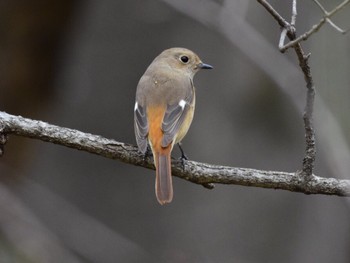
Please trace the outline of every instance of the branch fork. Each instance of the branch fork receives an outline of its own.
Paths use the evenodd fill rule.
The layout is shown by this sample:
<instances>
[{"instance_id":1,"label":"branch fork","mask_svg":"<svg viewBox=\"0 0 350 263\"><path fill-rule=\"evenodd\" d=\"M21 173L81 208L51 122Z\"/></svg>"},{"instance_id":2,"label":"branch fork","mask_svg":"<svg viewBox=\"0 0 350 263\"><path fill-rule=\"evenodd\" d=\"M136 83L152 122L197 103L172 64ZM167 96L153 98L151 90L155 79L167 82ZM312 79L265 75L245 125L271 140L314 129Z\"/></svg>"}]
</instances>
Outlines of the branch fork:
<instances>
[{"instance_id":1,"label":"branch fork","mask_svg":"<svg viewBox=\"0 0 350 263\"><path fill-rule=\"evenodd\" d=\"M307 40L310 36L316 32L326 23L327 23L336 30L342 34L346 34L350 29L345 30L336 25L330 18L343 8L348 4L349 4L350 0L346 0L337 6L331 11L329 12L322 6L318 0L313 0L322 11L324 15L318 24L313 25L310 30L306 32L298 37L296 37L295 32L295 26L297 14L296 1L297 0L293 0L292 9L292 16L290 24L278 14L278 13L267 1L263 0L258 0L258 2L262 4L270 13L276 13L279 15L272 15L279 23L283 29L281 33L279 44L278 46L280 51L283 53L289 48L294 47L302 41ZM284 45L286 35L288 35L290 40L291 41Z\"/></svg>"}]
</instances>

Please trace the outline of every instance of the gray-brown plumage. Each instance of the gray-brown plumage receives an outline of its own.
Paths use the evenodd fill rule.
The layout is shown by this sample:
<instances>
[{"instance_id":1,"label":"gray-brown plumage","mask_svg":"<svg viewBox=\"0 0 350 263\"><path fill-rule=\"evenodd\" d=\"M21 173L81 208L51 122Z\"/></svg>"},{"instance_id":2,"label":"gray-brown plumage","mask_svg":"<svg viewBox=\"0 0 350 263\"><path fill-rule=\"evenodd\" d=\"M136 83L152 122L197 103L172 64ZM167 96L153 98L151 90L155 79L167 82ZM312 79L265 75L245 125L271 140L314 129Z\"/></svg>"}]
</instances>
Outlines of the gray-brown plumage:
<instances>
[{"instance_id":1,"label":"gray-brown plumage","mask_svg":"<svg viewBox=\"0 0 350 263\"><path fill-rule=\"evenodd\" d=\"M152 62L138 83L136 94L136 101L134 111L134 124L136 140L140 151L145 154L147 150L147 144L150 144L154 158L156 169L156 195L160 204L171 203L173 196L173 192L171 172L171 152L174 145L182 140L186 134L189 128L193 118L195 103L195 89L193 85L193 77L200 68L207 69L213 68L211 66L203 63L196 54L189 50L184 48L172 48L164 51Z\"/></svg>"}]
</instances>

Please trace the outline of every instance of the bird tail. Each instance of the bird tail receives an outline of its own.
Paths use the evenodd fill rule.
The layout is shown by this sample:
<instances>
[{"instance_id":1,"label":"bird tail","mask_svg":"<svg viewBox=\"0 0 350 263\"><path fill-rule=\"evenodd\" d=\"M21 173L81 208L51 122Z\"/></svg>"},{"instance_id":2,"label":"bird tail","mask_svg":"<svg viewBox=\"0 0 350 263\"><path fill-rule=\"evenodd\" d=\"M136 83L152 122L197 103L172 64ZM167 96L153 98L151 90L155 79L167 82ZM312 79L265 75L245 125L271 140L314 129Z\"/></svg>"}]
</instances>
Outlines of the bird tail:
<instances>
[{"instance_id":1,"label":"bird tail","mask_svg":"<svg viewBox=\"0 0 350 263\"><path fill-rule=\"evenodd\" d=\"M154 154L155 163L156 167L156 175L155 190L157 199L160 204L163 205L172 201L173 195L172 177L171 172L171 151L169 148L169 151L162 152L158 152Z\"/></svg>"}]
</instances>

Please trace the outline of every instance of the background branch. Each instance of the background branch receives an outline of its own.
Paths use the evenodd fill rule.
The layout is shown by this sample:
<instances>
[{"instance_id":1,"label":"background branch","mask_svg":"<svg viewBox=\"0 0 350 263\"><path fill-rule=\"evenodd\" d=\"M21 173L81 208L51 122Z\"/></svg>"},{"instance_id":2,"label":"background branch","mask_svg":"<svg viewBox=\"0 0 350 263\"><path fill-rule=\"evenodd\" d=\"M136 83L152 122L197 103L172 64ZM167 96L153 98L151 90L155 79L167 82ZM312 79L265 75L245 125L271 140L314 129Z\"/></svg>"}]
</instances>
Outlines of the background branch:
<instances>
[{"instance_id":1,"label":"background branch","mask_svg":"<svg viewBox=\"0 0 350 263\"><path fill-rule=\"evenodd\" d=\"M299 63L299 65L304 75L304 78L306 82L307 91L306 96L306 103L304 112L303 116L305 131L306 146L305 155L303 159L303 174L306 178L310 178L313 172L316 154L315 138L315 134L313 124L313 112L315 93L314 83L312 77L308 60L309 55L305 55L300 43L296 41L296 43L293 47L296 53ZM295 24L296 20L296 2L294 1L293 3L291 24L287 23L285 19L265 0L258 0L259 3L275 18L279 25L283 25L283 30L281 35L281 39L285 37L285 33L291 41L295 40L296 36L294 27L290 25ZM279 46L282 44L280 39ZM279 49L283 52L283 48Z\"/></svg>"},{"instance_id":2,"label":"background branch","mask_svg":"<svg viewBox=\"0 0 350 263\"><path fill-rule=\"evenodd\" d=\"M287 190L295 192L301 192L307 194L320 194L344 196L350 196L350 180L340 180L332 178L323 178L313 175L306 182L299 174L299 172L293 173L274 171L267 171L245 168L239 168L209 164L192 161L186 161L183 168L180 161L173 160L173 175L191 182L206 186L213 183L226 184L230 184ZM19 116L14 116L0 111L0 121L1 133L17 135L37 139L88 152L112 159L116 159L127 163L151 169L154 169L152 158L146 158L138 151L136 146L131 145L104 138L103 137L75 130L52 125L45 122L33 120Z\"/></svg>"},{"instance_id":3,"label":"background branch","mask_svg":"<svg viewBox=\"0 0 350 263\"><path fill-rule=\"evenodd\" d=\"M343 34L347 33L348 30L343 30L330 20L330 18L347 5L350 1L350 0L346 0L334 8L331 12L327 12L323 6L316 0L313 1L320 7L324 14L324 17L320 20L318 24L313 25L310 29L303 34L298 37L293 37L290 42L282 46L279 46L281 52L285 52L289 48L294 46L302 41L307 40L310 36L316 32L327 22L334 28L339 32ZM279 23L282 27L286 28L290 28L290 27L295 25L295 21L294 10L290 25L277 13L267 1L263 0L258 0L258 2L262 4ZM293 2L293 11L295 6L295 2Z\"/></svg>"}]
</instances>

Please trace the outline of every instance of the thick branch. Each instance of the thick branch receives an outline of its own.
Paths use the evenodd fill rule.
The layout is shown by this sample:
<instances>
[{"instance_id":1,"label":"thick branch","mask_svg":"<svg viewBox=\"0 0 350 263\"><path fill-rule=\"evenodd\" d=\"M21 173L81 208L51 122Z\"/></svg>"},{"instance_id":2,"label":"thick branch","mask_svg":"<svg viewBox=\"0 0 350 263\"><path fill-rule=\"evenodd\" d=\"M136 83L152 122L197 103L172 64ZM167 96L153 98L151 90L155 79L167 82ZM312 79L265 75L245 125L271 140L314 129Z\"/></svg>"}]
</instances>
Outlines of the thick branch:
<instances>
[{"instance_id":1,"label":"thick branch","mask_svg":"<svg viewBox=\"0 0 350 263\"><path fill-rule=\"evenodd\" d=\"M273 171L267 171L244 168L239 168L201 163L193 161L186 161L183 168L180 161L173 160L172 168L173 174L178 177L194 183L206 186L213 183L230 184L287 190L295 192L301 192L307 194L319 194L345 196L350 196L350 180L340 180L332 178L323 178L312 175L310 180L305 181L304 178L297 173L292 173ZM17 116L10 115L4 112L0 112L0 133L8 135L17 135L41 140L96 154L101 156L122 161L131 164L151 169L154 169L152 158L146 158L138 152L137 147L98 136L78 131L49 124L45 122L33 120Z\"/></svg>"}]
</instances>

